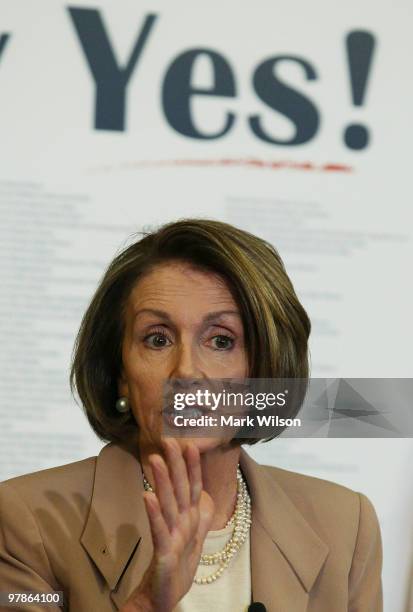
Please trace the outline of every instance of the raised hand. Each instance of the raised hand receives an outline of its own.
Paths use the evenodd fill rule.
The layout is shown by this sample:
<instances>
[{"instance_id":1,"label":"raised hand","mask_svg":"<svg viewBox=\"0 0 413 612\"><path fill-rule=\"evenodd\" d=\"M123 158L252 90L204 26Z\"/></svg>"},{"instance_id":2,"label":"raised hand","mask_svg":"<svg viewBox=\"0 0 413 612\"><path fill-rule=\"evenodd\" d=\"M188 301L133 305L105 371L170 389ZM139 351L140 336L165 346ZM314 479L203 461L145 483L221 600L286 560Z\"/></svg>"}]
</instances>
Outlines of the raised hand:
<instances>
[{"instance_id":1,"label":"raised hand","mask_svg":"<svg viewBox=\"0 0 413 612\"><path fill-rule=\"evenodd\" d=\"M168 439L163 442L163 446L166 462L161 455L153 454L149 458L155 484L155 492L144 492L144 498L152 536L154 552L151 562L141 582L124 605L121 612L170 612L184 596L191 587L198 565L204 541L213 517L214 507L212 499L202 488L202 478L199 452L195 444L188 444L183 454L176 440Z\"/></svg>"}]
</instances>

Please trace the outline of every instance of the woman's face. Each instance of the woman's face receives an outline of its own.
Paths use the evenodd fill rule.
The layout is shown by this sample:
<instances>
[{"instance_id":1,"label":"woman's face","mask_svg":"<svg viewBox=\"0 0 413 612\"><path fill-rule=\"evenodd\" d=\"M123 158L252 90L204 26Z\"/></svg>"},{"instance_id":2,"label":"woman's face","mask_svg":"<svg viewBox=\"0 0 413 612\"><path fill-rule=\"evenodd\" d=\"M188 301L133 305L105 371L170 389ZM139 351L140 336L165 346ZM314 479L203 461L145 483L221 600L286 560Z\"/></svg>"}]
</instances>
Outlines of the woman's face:
<instances>
[{"instance_id":1,"label":"woman's face","mask_svg":"<svg viewBox=\"0 0 413 612\"><path fill-rule=\"evenodd\" d=\"M184 262L171 261L159 265L137 282L129 297L126 310L125 329L122 350L122 374L118 384L119 395L128 397L135 418L139 426L139 447L159 447L162 434L162 401L165 381L171 382L175 379L197 379L242 378L247 376L248 362L244 342L243 326L239 309L224 279L212 272L199 270ZM191 438L202 453L224 443L218 438ZM183 444L187 443L188 438L181 438Z\"/></svg>"}]
</instances>

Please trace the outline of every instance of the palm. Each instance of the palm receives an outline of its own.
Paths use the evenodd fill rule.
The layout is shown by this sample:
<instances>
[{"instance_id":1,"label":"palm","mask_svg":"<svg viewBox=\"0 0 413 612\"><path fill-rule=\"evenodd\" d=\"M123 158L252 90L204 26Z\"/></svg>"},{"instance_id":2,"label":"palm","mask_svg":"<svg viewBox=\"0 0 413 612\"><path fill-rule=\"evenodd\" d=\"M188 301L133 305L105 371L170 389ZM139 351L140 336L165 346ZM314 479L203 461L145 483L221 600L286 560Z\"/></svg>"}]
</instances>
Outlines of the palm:
<instances>
[{"instance_id":1,"label":"palm","mask_svg":"<svg viewBox=\"0 0 413 612\"><path fill-rule=\"evenodd\" d=\"M159 455L152 455L149 460L155 483L155 492L145 492L144 497L151 530L154 552L150 565L142 581L130 598L132 605L137 602L138 606L130 609L143 609L138 605L143 596L144 602L150 602L148 609L165 612L170 612L189 590L193 582L201 554L204 541L214 513L214 504L210 496L203 490L199 451L194 445L187 445L184 455L176 441L168 440L164 445L166 461Z\"/></svg>"},{"instance_id":2,"label":"palm","mask_svg":"<svg viewBox=\"0 0 413 612\"><path fill-rule=\"evenodd\" d=\"M181 514L176 525L170 533L169 543L167 543L168 551L158 557L159 569L159 580L170 588L174 601L178 602L191 587L198 566L203 544L214 510L212 498L203 490L197 507L191 507L189 511Z\"/></svg>"}]
</instances>

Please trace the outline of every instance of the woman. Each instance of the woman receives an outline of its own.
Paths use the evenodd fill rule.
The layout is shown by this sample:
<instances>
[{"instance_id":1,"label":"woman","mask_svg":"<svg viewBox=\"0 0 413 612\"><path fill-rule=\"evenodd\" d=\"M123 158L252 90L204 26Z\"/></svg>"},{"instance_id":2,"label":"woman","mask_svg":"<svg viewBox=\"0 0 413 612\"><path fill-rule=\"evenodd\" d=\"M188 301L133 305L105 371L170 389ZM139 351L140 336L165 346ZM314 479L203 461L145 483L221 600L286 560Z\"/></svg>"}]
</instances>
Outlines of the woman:
<instances>
[{"instance_id":1,"label":"woman","mask_svg":"<svg viewBox=\"0 0 413 612\"><path fill-rule=\"evenodd\" d=\"M83 612L120 610L124 612L211 610L245 611L252 602L261 602L269 612L381 612L381 536L373 507L365 496L330 482L256 464L240 446L257 440L228 439L224 436L174 439L162 435L162 406L164 381L175 382L190 389L194 381L226 378L306 378L308 374L308 338L311 326L275 249L262 239L220 221L200 219L184 219L164 226L128 247L111 262L83 319L75 347L71 377L94 431L108 443L96 457L8 480L0 485L1 536L0 541L0 590L12 592L31 591L37 593L63 591L66 611ZM30 603L21 610L42 610L41 604Z\"/></svg>"}]
</instances>

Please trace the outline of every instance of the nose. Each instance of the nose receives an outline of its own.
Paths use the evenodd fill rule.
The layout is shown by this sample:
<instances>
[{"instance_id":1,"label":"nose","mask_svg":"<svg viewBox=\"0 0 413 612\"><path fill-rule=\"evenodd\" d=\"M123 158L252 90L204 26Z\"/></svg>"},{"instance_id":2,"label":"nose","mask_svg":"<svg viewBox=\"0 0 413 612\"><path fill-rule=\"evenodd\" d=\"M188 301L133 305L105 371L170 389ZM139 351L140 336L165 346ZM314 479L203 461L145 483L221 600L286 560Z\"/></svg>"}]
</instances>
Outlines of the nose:
<instances>
[{"instance_id":1,"label":"nose","mask_svg":"<svg viewBox=\"0 0 413 612\"><path fill-rule=\"evenodd\" d=\"M189 343L181 342L177 348L171 374L171 378L176 379L181 379L187 385L195 384L196 380L205 377L199 362L199 359L193 346Z\"/></svg>"}]
</instances>

